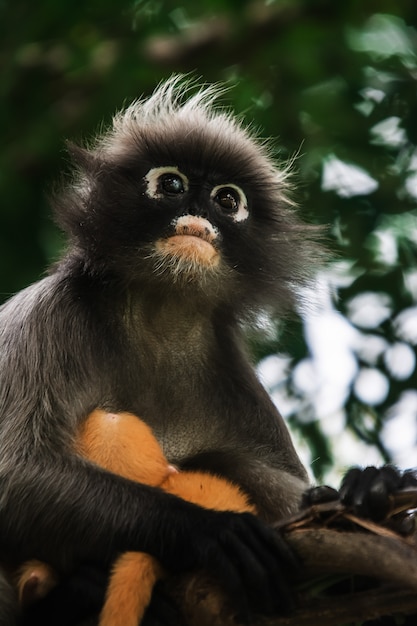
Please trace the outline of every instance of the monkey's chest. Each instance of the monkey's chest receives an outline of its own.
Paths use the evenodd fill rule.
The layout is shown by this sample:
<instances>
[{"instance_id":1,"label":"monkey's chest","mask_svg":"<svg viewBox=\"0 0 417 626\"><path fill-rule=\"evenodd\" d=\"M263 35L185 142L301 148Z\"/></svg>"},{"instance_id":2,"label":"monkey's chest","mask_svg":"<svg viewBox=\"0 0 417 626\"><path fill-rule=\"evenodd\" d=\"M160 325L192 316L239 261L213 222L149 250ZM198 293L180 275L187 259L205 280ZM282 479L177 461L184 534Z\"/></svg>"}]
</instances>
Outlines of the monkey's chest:
<instances>
[{"instance_id":1,"label":"monkey's chest","mask_svg":"<svg viewBox=\"0 0 417 626\"><path fill-rule=\"evenodd\" d=\"M166 456L170 461L174 462L208 449L218 447L220 442L224 442L227 435L227 426L228 420L222 405L219 389L214 389L207 375L196 375L197 371L191 372L183 371L183 376L178 376L178 371L171 373L167 372L156 377L153 381L141 382L136 386L137 392L133 405L135 413L149 424L162 447Z\"/></svg>"},{"instance_id":2,"label":"monkey's chest","mask_svg":"<svg viewBox=\"0 0 417 626\"><path fill-rule=\"evenodd\" d=\"M139 414L152 428L168 459L172 462L176 462L205 450L218 447L220 442L224 441L226 435L224 427L216 409L216 403L211 403L207 397L204 406L200 403L198 397L184 396L176 400L175 395L155 398L148 392L143 399L139 398L140 409Z\"/></svg>"},{"instance_id":3,"label":"monkey's chest","mask_svg":"<svg viewBox=\"0 0 417 626\"><path fill-rule=\"evenodd\" d=\"M169 460L175 462L208 449L215 449L227 439L229 423L234 420L227 414L235 410L229 396L227 376L224 371L218 376L218 351L213 349L214 339L208 325L202 323L198 325L192 320L185 321L179 316L164 334L159 328L167 326L161 323L153 333L143 331L132 345L131 360L136 365L129 370L130 376L118 374L118 390L119 404L134 412L150 425ZM126 398L131 398L127 406Z\"/></svg>"}]
</instances>

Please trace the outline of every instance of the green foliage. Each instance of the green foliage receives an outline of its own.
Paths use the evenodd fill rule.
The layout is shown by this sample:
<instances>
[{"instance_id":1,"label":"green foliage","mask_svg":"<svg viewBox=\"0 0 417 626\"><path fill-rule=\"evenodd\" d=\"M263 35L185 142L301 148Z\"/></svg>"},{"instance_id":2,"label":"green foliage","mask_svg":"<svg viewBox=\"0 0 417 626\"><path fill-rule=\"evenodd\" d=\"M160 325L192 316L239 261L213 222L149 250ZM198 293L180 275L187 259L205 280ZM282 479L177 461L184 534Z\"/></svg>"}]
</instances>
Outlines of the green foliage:
<instances>
[{"instance_id":1,"label":"green foliage","mask_svg":"<svg viewBox=\"0 0 417 626\"><path fill-rule=\"evenodd\" d=\"M4 0L0 5L2 150L0 156L0 295L2 299L37 278L60 251L63 241L51 223L46 194L66 162L64 139L90 138L102 120L107 124L115 110L142 94L149 93L160 80L174 72L193 72L205 81L228 81L233 87L226 98L267 136L279 137L277 155L284 160L295 158L295 196L308 220L329 225L329 244L339 262L346 260L344 273L329 272L346 324L360 332L359 345L351 349L356 367L337 412L345 429L379 451L382 459L390 459L393 452L386 438L386 427L398 413L398 404L416 388L415 364L404 368L404 360L416 354L417 334L413 318L417 297L417 149L417 4L412 0L380 0L376 2L320 0L206 0L202 2L162 0L92 0L88 2ZM303 385L295 385L297 366L309 363L310 343L302 340L302 325L298 320L298 329L279 329L255 349L259 359L279 350L293 359L286 378L286 395L294 402L286 412L294 427L310 440L317 477L336 461L327 441L326 420ZM386 393L375 402L360 396L355 380L376 370L387 380ZM372 294L374 310L385 306L386 315L370 321L361 318L360 294ZM379 351L365 350L365 339L379 343ZM415 402L407 405L417 421Z\"/></svg>"}]
</instances>

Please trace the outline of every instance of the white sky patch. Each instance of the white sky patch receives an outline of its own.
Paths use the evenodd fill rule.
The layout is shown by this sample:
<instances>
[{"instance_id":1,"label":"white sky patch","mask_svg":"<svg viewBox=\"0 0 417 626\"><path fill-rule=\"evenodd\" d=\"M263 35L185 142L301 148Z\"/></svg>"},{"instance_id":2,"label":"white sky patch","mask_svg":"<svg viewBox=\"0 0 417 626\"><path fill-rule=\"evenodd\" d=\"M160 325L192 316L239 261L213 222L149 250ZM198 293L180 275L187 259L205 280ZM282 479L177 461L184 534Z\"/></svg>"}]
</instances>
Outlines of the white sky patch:
<instances>
[{"instance_id":1,"label":"white sky patch","mask_svg":"<svg viewBox=\"0 0 417 626\"><path fill-rule=\"evenodd\" d=\"M395 116L391 116L373 126L370 130L370 133L372 138L371 143L390 147L399 148L407 142L407 136L405 130L400 127L401 122L401 118Z\"/></svg>"},{"instance_id":2,"label":"white sky patch","mask_svg":"<svg viewBox=\"0 0 417 626\"><path fill-rule=\"evenodd\" d=\"M332 440L332 446L334 457L337 461L336 464L326 476L326 483L338 488L341 480L344 474L350 467L355 466L364 467L370 465L379 466L385 462L379 452L375 447L371 447L356 438L352 431L345 430Z\"/></svg>"},{"instance_id":3,"label":"white sky patch","mask_svg":"<svg viewBox=\"0 0 417 626\"><path fill-rule=\"evenodd\" d=\"M386 376L379 370L375 368L362 368L359 373L354 383L354 392L358 399L370 406L375 406L381 404L387 397L389 390L389 382Z\"/></svg>"},{"instance_id":4,"label":"white sky patch","mask_svg":"<svg viewBox=\"0 0 417 626\"><path fill-rule=\"evenodd\" d=\"M407 290L412 295L413 299L417 301L417 270L410 270L403 273L404 283Z\"/></svg>"},{"instance_id":5,"label":"white sky patch","mask_svg":"<svg viewBox=\"0 0 417 626\"><path fill-rule=\"evenodd\" d=\"M354 105L356 109L366 116L370 115L374 109L376 104L382 102L386 95L384 91L374 88L370 87L366 87L359 92L363 99L363 101Z\"/></svg>"},{"instance_id":6,"label":"white sky patch","mask_svg":"<svg viewBox=\"0 0 417 626\"><path fill-rule=\"evenodd\" d=\"M333 155L329 155L325 160L323 165L322 180L322 189L325 191L333 191L342 198L348 198L360 195L368 195L374 192L379 186L377 181L373 178L362 168L358 166L344 162Z\"/></svg>"},{"instance_id":7,"label":"white sky patch","mask_svg":"<svg viewBox=\"0 0 417 626\"><path fill-rule=\"evenodd\" d=\"M398 259L398 249L397 240L392 231L388 229L380 230L376 229L372 234L372 243L375 244L375 260L388 266L392 266L396 264Z\"/></svg>"},{"instance_id":8,"label":"white sky patch","mask_svg":"<svg viewBox=\"0 0 417 626\"><path fill-rule=\"evenodd\" d=\"M414 345L417 345L417 305L406 309L399 313L395 319L393 325L397 337Z\"/></svg>"},{"instance_id":9,"label":"white sky patch","mask_svg":"<svg viewBox=\"0 0 417 626\"><path fill-rule=\"evenodd\" d=\"M416 361L415 353L411 348L409 344L402 342L396 342L385 351L384 358L385 364L392 377L398 380L405 380L410 377L414 370L415 369Z\"/></svg>"},{"instance_id":10,"label":"white sky patch","mask_svg":"<svg viewBox=\"0 0 417 626\"><path fill-rule=\"evenodd\" d=\"M359 357L369 365L375 365L380 357L384 354L389 346L388 342L382 337L378 335L366 334L360 334L360 341L357 346L357 353Z\"/></svg>"},{"instance_id":11,"label":"white sky patch","mask_svg":"<svg viewBox=\"0 0 417 626\"><path fill-rule=\"evenodd\" d=\"M392 406L388 414L389 419L385 422L382 434L383 441L393 456L394 463L404 468L416 467L417 451L417 391L413 390L408 390L402 393L398 402Z\"/></svg>"},{"instance_id":12,"label":"white sky patch","mask_svg":"<svg viewBox=\"0 0 417 626\"><path fill-rule=\"evenodd\" d=\"M257 374L263 385L270 389L273 388L287 378L291 361L289 357L278 355L270 355L262 360L257 367Z\"/></svg>"},{"instance_id":13,"label":"white sky patch","mask_svg":"<svg viewBox=\"0 0 417 626\"><path fill-rule=\"evenodd\" d=\"M320 385L320 378L319 378L315 362L310 358L306 358L299 362L296 366L293 372L293 383L297 391L311 396L317 393L317 391Z\"/></svg>"},{"instance_id":14,"label":"white sky patch","mask_svg":"<svg viewBox=\"0 0 417 626\"><path fill-rule=\"evenodd\" d=\"M321 280L325 286L324 288L328 291L337 293L338 288L348 288L354 283L356 279L364 273L363 269L359 268L356 261L347 259L342 259L332 263L330 267L325 271L320 273L318 280ZM317 289L313 288L313 293L315 293ZM310 292L308 292L308 298L310 298Z\"/></svg>"},{"instance_id":15,"label":"white sky patch","mask_svg":"<svg viewBox=\"0 0 417 626\"><path fill-rule=\"evenodd\" d=\"M409 196L410 196L414 199L417 199L417 172L413 172L406 178L405 183L405 189Z\"/></svg>"},{"instance_id":16,"label":"white sky patch","mask_svg":"<svg viewBox=\"0 0 417 626\"><path fill-rule=\"evenodd\" d=\"M405 162L405 158L408 156L407 151L400 151L396 164L393 171L396 173L403 174L404 170L407 169L407 176L405 180L403 190L399 190L398 196L401 197L404 191L413 200L417 200L417 149L416 148L409 156L409 161L408 166Z\"/></svg>"},{"instance_id":17,"label":"white sky patch","mask_svg":"<svg viewBox=\"0 0 417 626\"><path fill-rule=\"evenodd\" d=\"M292 395L289 395L284 385L282 388L276 389L272 392L271 396L274 403L277 408L282 416L282 417L286 419L295 413L298 415L299 411L300 413L301 405L300 400Z\"/></svg>"},{"instance_id":18,"label":"white sky patch","mask_svg":"<svg viewBox=\"0 0 417 626\"><path fill-rule=\"evenodd\" d=\"M346 417L344 409L342 409L320 419L320 425L324 434L332 439L338 437L344 433L345 429L346 421Z\"/></svg>"},{"instance_id":19,"label":"white sky patch","mask_svg":"<svg viewBox=\"0 0 417 626\"><path fill-rule=\"evenodd\" d=\"M412 154L411 157L408 170L409 169L411 171L416 171L417 173L417 149L415 149Z\"/></svg>"},{"instance_id":20,"label":"white sky patch","mask_svg":"<svg viewBox=\"0 0 417 626\"><path fill-rule=\"evenodd\" d=\"M307 396L306 404L310 403L314 410L306 411L302 417L311 419L322 418L340 411L343 407L358 369L357 360L354 353L354 347L358 344L359 333L349 322L346 318L334 309L331 294L336 283L343 275L343 268L339 267L338 271L323 273L319 276L313 288L307 291L306 299L312 304L303 314L305 336L310 350L310 357L303 360L294 368L292 381L296 390L303 396ZM335 355L337 355L337 364L335 367Z\"/></svg>"},{"instance_id":21,"label":"white sky patch","mask_svg":"<svg viewBox=\"0 0 417 626\"><path fill-rule=\"evenodd\" d=\"M353 347L357 342L357 332L342 315L333 309L321 311L320 315L309 315L305 321L305 332L312 358L302 361L294 371L294 383L299 390L311 394L316 416L320 418L340 410L343 406L353 380L357 372L357 361L353 352ZM335 365L335 357L337 353L337 365Z\"/></svg>"},{"instance_id":22,"label":"white sky patch","mask_svg":"<svg viewBox=\"0 0 417 626\"><path fill-rule=\"evenodd\" d=\"M414 209L403 213L381 216L379 220L380 224L377 230L370 235L371 244L375 244L373 240L376 232L377 237L381 235L378 234L383 232L385 237L390 236L394 238L398 241L405 240L417 245L417 213Z\"/></svg>"},{"instance_id":23,"label":"white sky patch","mask_svg":"<svg viewBox=\"0 0 417 626\"><path fill-rule=\"evenodd\" d=\"M381 103L384 99L386 96L385 92L380 89L378 89L371 87L366 87L360 91L360 94L367 100L371 100L375 102L376 103Z\"/></svg>"},{"instance_id":24,"label":"white sky patch","mask_svg":"<svg viewBox=\"0 0 417 626\"><path fill-rule=\"evenodd\" d=\"M364 292L352 298L347 304L348 316L352 323L362 328L369 329L376 328L390 316L392 311L392 305L390 297L386 293Z\"/></svg>"}]
</instances>

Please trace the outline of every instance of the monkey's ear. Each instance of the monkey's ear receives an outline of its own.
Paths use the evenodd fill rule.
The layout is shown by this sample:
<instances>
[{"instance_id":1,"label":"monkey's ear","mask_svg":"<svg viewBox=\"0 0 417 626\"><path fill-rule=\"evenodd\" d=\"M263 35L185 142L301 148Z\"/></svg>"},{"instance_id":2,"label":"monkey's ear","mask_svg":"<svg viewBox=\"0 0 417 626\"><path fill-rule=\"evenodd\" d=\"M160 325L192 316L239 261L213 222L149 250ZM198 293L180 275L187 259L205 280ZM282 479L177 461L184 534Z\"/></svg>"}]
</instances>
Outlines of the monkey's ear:
<instances>
[{"instance_id":1,"label":"monkey's ear","mask_svg":"<svg viewBox=\"0 0 417 626\"><path fill-rule=\"evenodd\" d=\"M88 208L91 200L92 191L95 187L102 167L102 161L94 151L68 141L66 146L72 162L72 175L70 180L63 177L60 185L53 189L49 197L53 208L55 221L58 226L71 237L75 237L81 241L87 237L86 221L90 213Z\"/></svg>"},{"instance_id":2,"label":"monkey's ear","mask_svg":"<svg viewBox=\"0 0 417 626\"><path fill-rule=\"evenodd\" d=\"M83 171L87 173L92 173L98 170L100 160L95 153L81 146L80 146L69 140L67 140L66 145L67 151L70 156L73 163L79 171Z\"/></svg>"}]
</instances>

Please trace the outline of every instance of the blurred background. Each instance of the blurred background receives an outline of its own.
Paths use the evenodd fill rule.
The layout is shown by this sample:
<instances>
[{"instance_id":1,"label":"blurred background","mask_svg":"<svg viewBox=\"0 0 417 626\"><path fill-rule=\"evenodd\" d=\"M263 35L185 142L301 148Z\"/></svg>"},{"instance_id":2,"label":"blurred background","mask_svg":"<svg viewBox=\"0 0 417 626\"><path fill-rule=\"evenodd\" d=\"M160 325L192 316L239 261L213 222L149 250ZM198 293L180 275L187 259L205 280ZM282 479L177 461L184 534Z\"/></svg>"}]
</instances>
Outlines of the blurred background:
<instances>
[{"instance_id":1,"label":"blurred background","mask_svg":"<svg viewBox=\"0 0 417 626\"><path fill-rule=\"evenodd\" d=\"M232 87L223 100L268 137L277 137L277 157L284 162L293 159L295 198L306 221L328 225L328 241L335 258L318 277L318 285L305 296L312 303L291 320L275 324L265 322L265 335L249 337L259 373L291 428L298 446L316 478L336 484L345 467L391 461L404 468L417 465L417 148L417 3L413 0L274 0L91 0L82 3L71 0L1 0L0 5L0 129L0 301L41 276L49 263L58 257L64 242L51 220L47 194L68 164L64 140L86 141L126 103L153 90L158 82L176 72L191 72L205 82L225 81Z\"/></svg>"}]
</instances>

